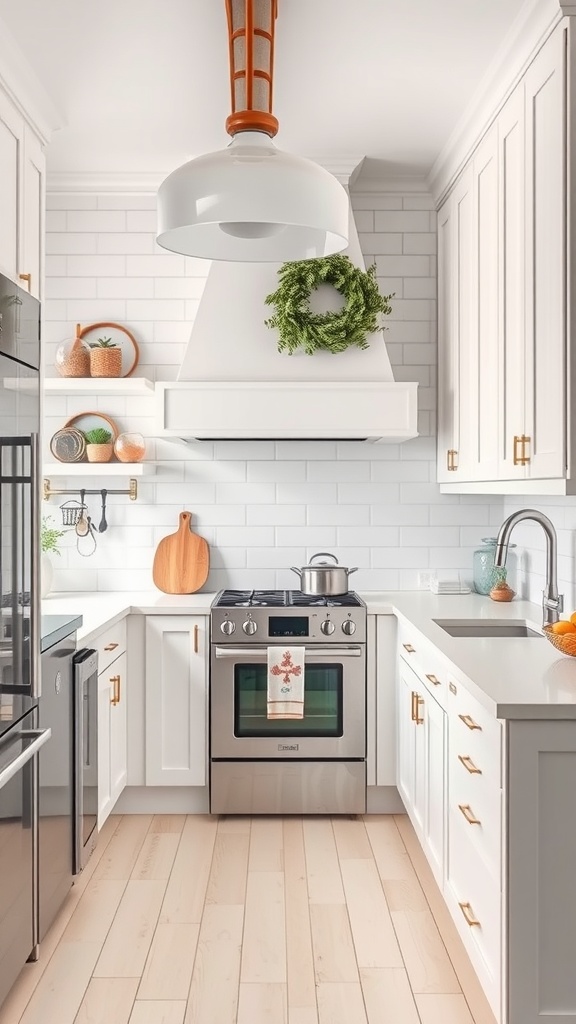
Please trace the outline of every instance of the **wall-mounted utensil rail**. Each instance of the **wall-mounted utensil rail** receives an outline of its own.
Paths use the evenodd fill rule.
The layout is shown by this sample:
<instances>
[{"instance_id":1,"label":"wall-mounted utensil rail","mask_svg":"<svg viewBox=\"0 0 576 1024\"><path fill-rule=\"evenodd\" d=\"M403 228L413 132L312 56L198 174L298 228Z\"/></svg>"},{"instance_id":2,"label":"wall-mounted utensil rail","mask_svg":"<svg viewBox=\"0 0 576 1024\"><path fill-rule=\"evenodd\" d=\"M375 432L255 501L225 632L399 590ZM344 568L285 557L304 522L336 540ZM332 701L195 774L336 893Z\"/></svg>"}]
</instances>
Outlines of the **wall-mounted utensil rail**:
<instances>
[{"instance_id":1,"label":"wall-mounted utensil rail","mask_svg":"<svg viewBox=\"0 0 576 1024\"><path fill-rule=\"evenodd\" d=\"M45 501L54 496L80 494L80 489L62 489L51 488L50 479L44 477L43 484L43 497ZM138 494L138 487L136 478L129 478L129 489L107 489L107 495L128 495L131 501L137 500ZM83 489L84 495L102 495L102 489Z\"/></svg>"}]
</instances>

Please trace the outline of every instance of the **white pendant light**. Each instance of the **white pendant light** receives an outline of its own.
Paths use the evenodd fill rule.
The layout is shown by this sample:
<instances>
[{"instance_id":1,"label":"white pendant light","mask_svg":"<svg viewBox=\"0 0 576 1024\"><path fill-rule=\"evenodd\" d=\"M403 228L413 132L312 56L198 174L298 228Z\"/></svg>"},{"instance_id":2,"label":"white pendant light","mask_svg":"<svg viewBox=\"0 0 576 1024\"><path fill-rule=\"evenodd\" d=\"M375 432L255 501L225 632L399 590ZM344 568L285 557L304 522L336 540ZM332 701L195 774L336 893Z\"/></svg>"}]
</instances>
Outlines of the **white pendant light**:
<instances>
[{"instance_id":1,"label":"white pendant light","mask_svg":"<svg viewBox=\"0 0 576 1024\"><path fill-rule=\"evenodd\" d=\"M176 253L217 260L251 262L280 262L321 257L343 250L348 244L348 194L333 175L313 162L278 150L272 140L279 126L272 112L274 36L277 0L225 0L228 19L232 107L226 126L233 140L226 149L193 159L167 176L158 193L158 244Z\"/></svg>"}]
</instances>

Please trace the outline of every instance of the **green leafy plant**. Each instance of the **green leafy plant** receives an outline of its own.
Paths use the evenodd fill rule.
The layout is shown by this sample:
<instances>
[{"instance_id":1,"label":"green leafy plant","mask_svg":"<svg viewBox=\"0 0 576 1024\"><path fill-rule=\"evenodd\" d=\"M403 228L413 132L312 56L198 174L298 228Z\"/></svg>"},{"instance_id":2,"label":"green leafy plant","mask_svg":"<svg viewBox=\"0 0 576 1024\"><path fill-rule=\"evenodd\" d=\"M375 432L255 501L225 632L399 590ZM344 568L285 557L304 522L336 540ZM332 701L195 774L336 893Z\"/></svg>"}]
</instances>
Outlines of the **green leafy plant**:
<instances>
[{"instance_id":1,"label":"green leafy plant","mask_svg":"<svg viewBox=\"0 0 576 1024\"><path fill-rule=\"evenodd\" d=\"M347 256L337 254L327 257L310 260L284 263L278 272L280 284L275 292L267 296L266 303L275 307L274 315L264 323L279 332L278 350L291 354L301 347L310 355L320 350L338 353L353 345L363 349L369 348L365 337L383 327L381 317L392 312L390 301L393 296L381 296L376 279L376 266L363 271L352 263ZM311 292L323 283L331 284L346 300L345 306L338 312L314 313L310 306Z\"/></svg>"},{"instance_id":2,"label":"green leafy plant","mask_svg":"<svg viewBox=\"0 0 576 1024\"><path fill-rule=\"evenodd\" d=\"M103 338L96 339L98 340L93 343L89 343L90 348L105 348L107 349L116 348L120 347L110 338Z\"/></svg>"},{"instance_id":3,"label":"green leafy plant","mask_svg":"<svg viewBox=\"0 0 576 1024\"><path fill-rule=\"evenodd\" d=\"M98 427L83 433L86 440L87 444L101 445L110 443L112 439L112 435L111 432L102 427Z\"/></svg>"},{"instance_id":4,"label":"green leafy plant","mask_svg":"<svg viewBox=\"0 0 576 1024\"><path fill-rule=\"evenodd\" d=\"M60 530L50 525L53 521L51 517L43 516L42 519L40 539L41 543L41 549L43 553L55 553L59 555L58 542L64 535L65 531Z\"/></svg>"}]
</instances>

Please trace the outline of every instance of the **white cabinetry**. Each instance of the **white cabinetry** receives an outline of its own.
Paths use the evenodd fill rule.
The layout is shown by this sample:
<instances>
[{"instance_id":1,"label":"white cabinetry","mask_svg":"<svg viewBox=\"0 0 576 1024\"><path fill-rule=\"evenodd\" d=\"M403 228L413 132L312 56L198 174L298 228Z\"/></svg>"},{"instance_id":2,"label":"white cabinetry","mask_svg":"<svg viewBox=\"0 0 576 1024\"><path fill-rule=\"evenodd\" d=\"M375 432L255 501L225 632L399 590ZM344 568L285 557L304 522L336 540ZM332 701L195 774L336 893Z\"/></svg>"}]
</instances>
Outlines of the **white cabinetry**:
<instances>
[{"instance_id":1,"label":"white cabinetry","mask_svg":"<svg viewBox=\"0 0 576 1024\"><path fill-rule=\"evenodd\" d=\"M27 287L33 296L41 297L44 220L45 159L41 143L18 110L4 92L0 89L0 179L2 186L0 197L0 271L22 287Z\"/></svg>"},{"instance_id":2,"label":"white cabinetry","mask_svg":"<svg viewBox=\"0 0 576 1024\"><path fill-rule=\"evenodd\" d=\"M207 690L208 668L207 620L205 616L194 617L186 615L148 615L146 619L145 742L145 785L150 786L205 786L207 781Z\"/></svg>"},{"instance_id":3,"label":"white cabinetry","mask_svg":"<svg viewBox=\"0 0 576 1024\"><path fill-rule=\"evenodd\" d=\"M566 182L568 170L566 135L566 31L562 25L547 40L477 146L439 212L439 384L438 479L444 491L561 493L571 489L566 466L566 402L570 402L566 378L566 327L569 310L566 280ZM462 221L462 197L472 197L466 221ZM465 222L472 237L461 236Z\"/></svg>"},{"instance_id":4,"label":"white cabinetry","mask_svg":"<svg viewBox=\"0 0 576 1024\"><path fill-rule=\"evenodd\" d=\"M98 729L99 733L98 748L98 788L99 804L98 821L100 829L112 810L126 784L127 772L127 719L126 680L127 658L124 652L98 676Z\"/></svg>"}]
</instances>

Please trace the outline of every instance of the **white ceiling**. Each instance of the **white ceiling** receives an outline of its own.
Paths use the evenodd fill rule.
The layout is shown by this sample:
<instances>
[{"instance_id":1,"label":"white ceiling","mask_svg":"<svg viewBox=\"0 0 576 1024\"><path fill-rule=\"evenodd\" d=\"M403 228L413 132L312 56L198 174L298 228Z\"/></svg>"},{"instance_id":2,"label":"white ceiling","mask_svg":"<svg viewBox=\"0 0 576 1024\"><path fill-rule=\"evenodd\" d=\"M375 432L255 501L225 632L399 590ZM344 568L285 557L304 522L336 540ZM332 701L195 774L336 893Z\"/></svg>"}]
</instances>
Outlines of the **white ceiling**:
<instances>
[{"instance_id":1,"label":"white ceiling","mask_svg":"<svg viewBox=\"0 0 576 1024\"><path fill-rule=\"evenodd\" d=\"M480 82L503 39L526 0L279 0L276 41L275 112L281 122L277 143L284 149L325 160L350 155L367 156L388 173L426 173L442 148ZM66 126L56 133L48 155L50 172L168 172L192 156L227 145L224 122L229 110L227 34L224 0L80 0L0 0L0 14L64 116Z\"/></svg>"}]
</instances>

